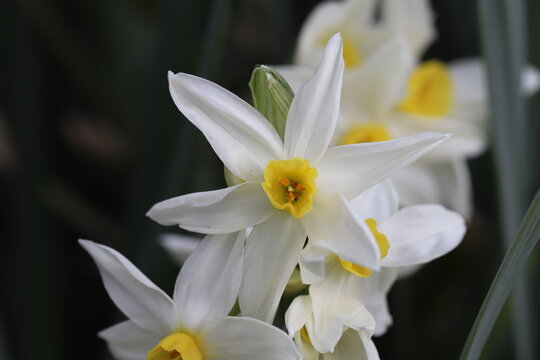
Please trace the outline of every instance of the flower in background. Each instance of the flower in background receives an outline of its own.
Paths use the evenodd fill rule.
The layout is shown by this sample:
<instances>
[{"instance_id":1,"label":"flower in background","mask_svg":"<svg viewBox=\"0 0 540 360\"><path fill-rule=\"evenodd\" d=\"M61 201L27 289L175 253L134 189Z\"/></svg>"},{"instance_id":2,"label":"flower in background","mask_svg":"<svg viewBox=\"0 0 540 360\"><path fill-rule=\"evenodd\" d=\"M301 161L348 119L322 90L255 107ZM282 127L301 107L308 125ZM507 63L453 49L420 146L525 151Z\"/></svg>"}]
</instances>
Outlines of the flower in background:
<instances>
[{"instance_id":1,"label":"flower in background","mask_svg":"<svg viewBox=\"0 0 540 360\"><path fill-rule=\"evenodd\" d=\"M421 62L422 53L435 37L432 12L428 2L421 0L397 0L383 1L379 19L375 20L378 1L347 0L342 2L325 2L315 8L302 27L297 45L296 65L277 67L295 90L303 84L313 71L313 64L320 56L320 41L332 31L342 31L344 39L344 55L347 66L344 74L341 112L334 138L334 144L345 144L381 141L426 131L440 131L454 134L454 138L424 158L396 173L393 178L403 205L438 203L457 211L469 219L472 213L472 202L470 178L466 160L484 153L487 142L485 124L487 100L483 66L479 60L470 59L452 62L448 66L436 60ZM523 70L523 92L529 94L537 90L540 83L538 72L532 66Z\"/></svg>"},{"instance_id":2,"label":"flower in background","mask_svg":"<svg viewBox=\"0 0 540 360\"><path fill-rule=\"evenodd\" d=\"M386 295L394 281L412 266L424 264L453 250L461 241L466 230L463 217L438 205L417 205L398 209L398 200L394 190L389 183L385 182L366 191L350 202L356 216L366 221L377 240L382 255L380 271L373 271L345 260L323 249L308 245L303 252L300 262L302 281L310 286L309 292L313 300L314 306L335 300L314 301L317 299L325 299L339 296L365 304L370 313L374 316L376 325L375 334L380 335L385 332L391 321L386 299ZM322 328L317 332L322 333L331 328L328 324L333 322L326 320L318 323ZM336 327L343 318L339 314L330 314ZM331 330L325 338L331 338L333 332ZM337 339L333 337L334 344Z\"/></svg>"},{"instance_id":3,"label":"flower in background","mask_svg":"<svg viewBox=\"0 0 540 360\"><path fill-rule=\"evenodd\" d=\"M120 360L146 359L151 360L169 360L254 359L299 359L299 354L290 338L281 330L255 319L231 317L227 316L235 302L240 284L241 278L243 250L245 235L241 232L227 235L209 235L200 244L184 265L178 276L172 299L154 284L120 253L108 247L85 240L79 240L81 244L95 260L102 277L104 285L112 300L129 319L100 332L99 336L105 340L114 356Z\"/></svg>"},{"instance_id":4,"label":"flower in background","mask_svg":"<svg viewBox=\"0 0 540 360\"><path fill-rule=\"evenodd\" d=\"M169 75L171 94L177 106L191 122L201 130L229 171L245 182L221 190L185 195L164 201L153 206L148 213L149 217L164 225L178 225L186 230L209 234L230 233L254 226L246 245L246 260L239 301L242 314L271 322L274 317L282 292L297 262L307 236L311 243L337 254L344 259L372 269L379 269L380 253L369 227L352 213L347 201L448 139L451 135L438 133L425 133L381 143L328 147L334 132L339 110L341 82L343 68L341 36L335 35L328 43L321 63L310 80L297 91L288 113L283 142L276 131L262 115L239 98L211 82L186 74Z\"/></svg>"}]
</instances>

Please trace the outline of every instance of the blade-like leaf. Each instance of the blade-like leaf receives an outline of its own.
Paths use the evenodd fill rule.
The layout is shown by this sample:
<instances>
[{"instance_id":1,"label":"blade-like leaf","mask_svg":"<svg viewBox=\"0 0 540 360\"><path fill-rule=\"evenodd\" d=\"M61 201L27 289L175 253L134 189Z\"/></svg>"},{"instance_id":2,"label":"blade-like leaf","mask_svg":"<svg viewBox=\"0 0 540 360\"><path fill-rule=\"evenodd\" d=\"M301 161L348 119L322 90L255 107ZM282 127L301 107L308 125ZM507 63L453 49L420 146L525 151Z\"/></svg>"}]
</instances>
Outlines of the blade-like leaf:
<instances>
[{"instance_id":1,"label":"blade-like leaf","mask_svg":"<svg viewBox=\"0 0 540 360\"><path fill-rule=\"evenodd\" d=\"M538 191L525 216L520 228L502 262L477 316L470 333L461 356L461 360L471 360L478 359L502 308L524 267L529 256L540 238L540 191Z\"/></svg>"},{"instance_id":2,"label":"blade-like leaf","mask_svg":"<svg viewBox=\"0 0 540 360\"><path fill-rule=\"evenodd\" d=\"M293 91L285 79L277 72L265 65L256 66L252 73L249 83L253 100L254 107L272 124L282 139L283 139L286 121L290 106L294 95Z\"/></svg>"},{"instance_id":3,"label":"blade-like leaf","mask_svg":"<svg viewBox=\"0 0 540 360\"><path fill-rule=\"evenodd\" d=\"M478 0L482 39L489 83L491 119L491 127L493 138L493 146L497 177L501 236L506 249L508 248L524 214L529 196L529 170L531 166L527 149L527 129L525 104L521 88L521 74L525 61L524 8L523 0ZM513 334L516 358L523 360L534 360L532 341L530 334L531 325L526 274L516 284L512 297Z\"/></svg>"}]
</instances>

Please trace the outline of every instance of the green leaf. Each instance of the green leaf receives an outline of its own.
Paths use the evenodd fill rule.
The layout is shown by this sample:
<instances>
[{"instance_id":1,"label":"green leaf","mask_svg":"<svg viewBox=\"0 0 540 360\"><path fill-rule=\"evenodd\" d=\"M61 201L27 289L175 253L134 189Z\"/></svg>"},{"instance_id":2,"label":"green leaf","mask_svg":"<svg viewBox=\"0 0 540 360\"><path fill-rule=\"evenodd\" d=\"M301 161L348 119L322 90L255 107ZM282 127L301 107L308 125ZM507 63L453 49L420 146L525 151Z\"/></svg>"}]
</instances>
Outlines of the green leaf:
<instances>
[{"instance_id":1,"label":"green leaf","mask_svg":"<svg viewBox=\"0 0 540 360\"><path fill-rule=\"evenodd\" d=\"M478 314L461 355L461 360L471 360L478 359L489 335L500 313L502 308L524 267L529 256L540 238L540 191L538 191L529 208L521 225L515 237L500 266Z\"/></svg>"},{"instance_id":2,"label":"green leaf","mask_svg":"<svg viewBox=\"0 0 540 360\"><path fill-rule=\"evenodd\" d=\"M274 127L283 140L288 112L294 95L293 91L285 79L276 71L265 65L255 66L249 84L251 91L254 106L260 113L264 115L267 119Z\"/></svg>"},{"instance_id":3,"label":"green leaf","mask_svg":"<svg viewBox=\"0 0 540 360\"><path fill-rule=\"evenodd\" d=\"M483 50L486 62L490 95L491 125L493 140L494 159L496 166L501 237L505 248L509 247L513 236L516 232L523 217L532 189L529 169L535 167L530 162L527 140L528 127L524 99L521 89L521 72L525 65L526 41L524 29L525 9L523 0L478 0ZM531 318L526 273L516 284L511 300L512 314L512 332L515 348L515 357L524 360L534 360L533 342L531 335Z\"/></svg>"}]
</instances>

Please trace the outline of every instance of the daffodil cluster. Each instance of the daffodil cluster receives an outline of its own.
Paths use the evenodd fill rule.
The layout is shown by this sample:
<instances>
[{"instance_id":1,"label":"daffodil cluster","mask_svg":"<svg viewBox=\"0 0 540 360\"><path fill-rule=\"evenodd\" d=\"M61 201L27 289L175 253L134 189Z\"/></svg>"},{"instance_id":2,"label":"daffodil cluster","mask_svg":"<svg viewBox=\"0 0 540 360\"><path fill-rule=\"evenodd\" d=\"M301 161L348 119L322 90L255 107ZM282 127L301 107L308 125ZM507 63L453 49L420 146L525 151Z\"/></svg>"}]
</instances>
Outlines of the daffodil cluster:
<instances>
[{"instance_id":1,"label":"daffodil cluster","mask_svg":"<svg viewBox=\"0 0 540 360\"><path fill-rule=\"evenodd\" d=\"M468 174L464 160L484 150L485 91L480 63L470 60L448 65L434 60L420 62L420 56L435 35L432 14L424 0L388 0L383 3L378 21L374 20L376 0L350 0L320 4L312 13L300 33L295 65L277 67L287 81L267 67L260 74L263 80L252 86L255 107L214 83L192 75L168 73L169 88L176 107L201 131L225 166L229 186L222 189L179 196L155 204L146 215L163 225L172 225L204 235L203 241L169 236L162 242L182 266L171 298L144 276L132 263L111 248L81 239L82 245L95 260L109 295L128 320L101 332L115 357L122 360L301 359L379 359L372 337L384 334L392 322L386 297L394 282L422 265L451 251L460 243L465 232L465 217L470 216ZM285 313L285 330L272 325L285 291L296 296ZM536 89L535 71L525 71L526 91ZM263 106L256 94L270 87L271 95Z\"/></svg>"}]
</instances>

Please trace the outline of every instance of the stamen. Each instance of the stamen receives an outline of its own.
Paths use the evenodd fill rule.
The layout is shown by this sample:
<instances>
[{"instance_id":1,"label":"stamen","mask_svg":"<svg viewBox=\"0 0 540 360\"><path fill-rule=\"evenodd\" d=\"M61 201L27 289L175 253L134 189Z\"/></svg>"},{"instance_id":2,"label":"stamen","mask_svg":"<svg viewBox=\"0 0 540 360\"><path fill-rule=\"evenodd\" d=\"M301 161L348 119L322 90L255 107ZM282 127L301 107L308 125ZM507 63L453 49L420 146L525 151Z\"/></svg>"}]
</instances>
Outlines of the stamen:
<instances>
[{"instance_id":1,"label":"stamen","mask_svg":"<svg viewBox=\"0 0 540 360\"><path fill-rule=\"evenodd\" d=\"M306 190L306 186L302 184L297 184L295 187L296 190L299 191L304 191Z\"/></svg>"},{"instance_id":2,"label":"stamen","mask_svg":"<svg viewBox=\"0 0 540 360\"><path fill-rule=\"evenodd\" d=\"M286 178L280 177L278 180L279 183L284 186L288 186L290 185L290 181Z\"/></svg>"},{"instance_id":3,"label":"stamen","mask_svg":"<svg viewBox=\"0 0 540 360\"><path fill-rule=\"evenodd\" d=\"M174 359L180 355L180 353L178 351L174 350L170 353L169 358Z\"/></svg>"}]
</instances>

